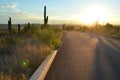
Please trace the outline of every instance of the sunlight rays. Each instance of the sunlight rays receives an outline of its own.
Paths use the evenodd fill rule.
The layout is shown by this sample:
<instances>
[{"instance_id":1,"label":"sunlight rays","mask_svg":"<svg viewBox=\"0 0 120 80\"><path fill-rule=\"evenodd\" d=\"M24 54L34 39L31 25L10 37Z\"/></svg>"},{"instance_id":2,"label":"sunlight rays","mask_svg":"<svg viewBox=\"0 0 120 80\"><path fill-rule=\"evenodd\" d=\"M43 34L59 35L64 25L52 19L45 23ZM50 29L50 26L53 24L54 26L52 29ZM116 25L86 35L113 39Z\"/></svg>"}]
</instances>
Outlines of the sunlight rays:
<instances>
[{"instance_id":1,"label":"sunlight rays","mask_svg":"<svg viewBox=\"0 0 120 80\"><path fill-rule=\"evenodd\" d=\"M97 21L99 21L100 24L104 24L102 23L107 22L108 11L102 6L94 5L90 6L87 7L89 8L86 8L83 12L83 13L81 17L82 22L86 24L92 24Z\"/></svg>"}]
</instances>

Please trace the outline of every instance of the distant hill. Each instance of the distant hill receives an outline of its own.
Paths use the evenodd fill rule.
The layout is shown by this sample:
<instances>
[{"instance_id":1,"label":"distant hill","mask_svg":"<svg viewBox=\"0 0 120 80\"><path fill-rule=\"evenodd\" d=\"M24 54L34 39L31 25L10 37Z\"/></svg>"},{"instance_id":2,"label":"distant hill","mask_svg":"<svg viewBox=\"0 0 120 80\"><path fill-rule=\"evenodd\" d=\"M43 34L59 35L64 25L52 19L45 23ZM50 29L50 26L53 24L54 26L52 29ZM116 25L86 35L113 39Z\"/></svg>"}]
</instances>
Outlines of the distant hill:
<instances>
[{"instance_id":1,"label":"distant hill","mask_svg":"<svg viewBox=\"0 0 120 80\"><path fill-rule=\"evenodd\" d=\"M7 29L8 29L8 24L0 24L0 29L4 30ZM40 24L31 24L32 26L36 26L40 27L42 25ZM19 25L17 24L12 24L12 27L17 27ZM21 26L22 28L26 26L28 24L21 24Z\"/></svg>"},{"instance_id":2,"label":"distant hill","mask_svg":"<svg viewBox=\"0 0 120 80\"><path fill-rule=\"evenodd\" d=\"M8 25L6 24L0 24L0 29L8 29Z\"/></svg>"}]
</instances>

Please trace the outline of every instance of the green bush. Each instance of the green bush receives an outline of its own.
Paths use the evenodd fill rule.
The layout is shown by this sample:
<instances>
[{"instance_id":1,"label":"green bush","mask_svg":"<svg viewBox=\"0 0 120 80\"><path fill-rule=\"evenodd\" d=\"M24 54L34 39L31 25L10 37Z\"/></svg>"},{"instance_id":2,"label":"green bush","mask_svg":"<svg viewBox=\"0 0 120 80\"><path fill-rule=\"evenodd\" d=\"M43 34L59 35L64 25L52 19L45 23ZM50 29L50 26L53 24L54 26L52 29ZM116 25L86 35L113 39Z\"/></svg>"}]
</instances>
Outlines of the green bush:
<instances>
[{"instance_id":1,"label":"green bush","mask_svg":"<svg viewBox=\"0 0 120 80\"><path fill-rule=\"evenodd\" d=\"M40 27L30 27L27 31L26 28L27 30L26 26L23 30L24 34L29 37L36 39L37 39L41 42L53 47L55 49L56 49L60 46L61 42L61 39L62 35L58 33L62 32L61 31L61 30L57 28L53 28L49 27L41 29Z\"/></svg>"}]
</instances>

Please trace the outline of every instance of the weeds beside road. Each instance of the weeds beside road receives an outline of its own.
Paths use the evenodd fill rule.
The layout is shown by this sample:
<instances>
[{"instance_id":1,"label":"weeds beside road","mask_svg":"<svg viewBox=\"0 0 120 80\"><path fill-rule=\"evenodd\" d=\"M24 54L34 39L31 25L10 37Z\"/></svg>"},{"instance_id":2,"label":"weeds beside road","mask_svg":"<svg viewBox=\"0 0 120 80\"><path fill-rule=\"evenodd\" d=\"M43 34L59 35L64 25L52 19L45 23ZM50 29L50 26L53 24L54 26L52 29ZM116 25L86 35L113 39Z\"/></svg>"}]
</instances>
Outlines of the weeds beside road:
<instances>
[{"instance_id":1,"label":"weeds beside road","mask_svg":"<svg viewBox=\"0 0 120 80\"><path fill-rule=\"evenodd\" d=\"M3 32L1 33L5 34L4 36L0 38L0 80L22 80L20 79L25 80L29 79L29 78L37 68L40 64L51 51L55 49L58 49L61 43L61 38L63 34L63 31L61 29L52 27L54 28L49 27L45 28L42 29L42 28L35 26L33 27L27 28L29 27L24 27L21 32L22 33L21 36L17 36L15 32L18 32L14 30L14 34L11 36L10 36Z\"/></svg>"}]
</instances>

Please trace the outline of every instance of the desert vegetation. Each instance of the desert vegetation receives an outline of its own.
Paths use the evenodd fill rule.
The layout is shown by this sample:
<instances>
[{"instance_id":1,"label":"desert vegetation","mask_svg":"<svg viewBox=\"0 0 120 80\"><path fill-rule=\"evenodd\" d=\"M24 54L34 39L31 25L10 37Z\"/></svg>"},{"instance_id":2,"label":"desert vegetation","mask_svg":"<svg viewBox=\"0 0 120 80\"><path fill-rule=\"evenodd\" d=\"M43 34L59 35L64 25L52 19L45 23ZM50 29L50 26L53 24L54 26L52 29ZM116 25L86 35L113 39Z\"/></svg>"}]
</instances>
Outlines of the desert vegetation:
<instances>
[{"instance_id":1,"label":"desert vegetation","mask_svg":"<svg viewBox=\"0 0 120 80\"><path fill-rule=\"evenodd\" d=\"M61 39L63 32L61 29L53 27L45 27L29 26L31 27L26 26L21 30L21 34L19 36L17 29L13 28L12 27L11 34L11 35L8 34L3 31L0 31L1 34L3 34L0 39L0 73L0 80L25 80L29 79L29 78L37 68L40 64L45 58L48 54L49 55L52 50L57 49L58 49L61 43Z\"/></svg>"},{"instance_id":2,"label":"desert vegetation","mask_svg":"<svg viewBox=\"0 0 120 80\"><path fill-rule=\"evenodd\" d=\"M114 38L120 40L120 26L118 25L114 25L109 23L103 24L105 25L101 24L103 25L99 24L99 22L95 22L94 24L90 25L76 25L78 26L74 25L64 25L62 26L65 31L74 31L72 30L77 31L78 31L90 33L93 33L105 36Z\"/></svg>"},{"instance_id":3,"label":"desert vegetation","mask_svg":"<svg viewBox=\"0 0 120 80\"><path fill-rule=\"evenodd\" d=\"M98 23L100 22L95 22L91 25L85 25L87 24L82 25L84 24L80 25L74 25L64 24L62 25L62 29L66 31L78 31L82 32L93 33L105 36L114 38L120 40L120 25L114 25L110 23L100 24Z\"/></svg>"}]
</instances>

